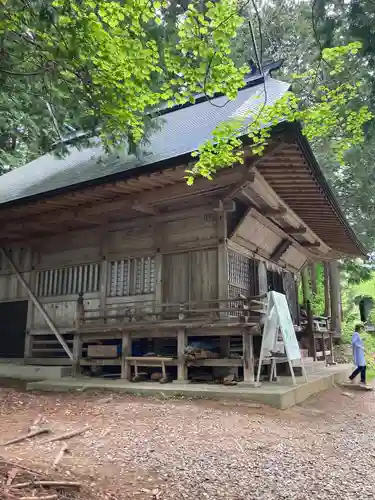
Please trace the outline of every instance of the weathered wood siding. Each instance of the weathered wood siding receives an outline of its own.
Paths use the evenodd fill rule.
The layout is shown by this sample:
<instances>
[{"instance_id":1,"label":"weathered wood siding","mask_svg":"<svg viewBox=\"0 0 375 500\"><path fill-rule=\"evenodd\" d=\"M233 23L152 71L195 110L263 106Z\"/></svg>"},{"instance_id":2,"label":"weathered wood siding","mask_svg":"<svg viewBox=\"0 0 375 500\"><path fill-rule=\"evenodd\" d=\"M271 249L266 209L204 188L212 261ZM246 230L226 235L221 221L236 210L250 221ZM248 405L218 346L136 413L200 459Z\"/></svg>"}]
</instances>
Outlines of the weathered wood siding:
<instances>
[{"instance_id":1,"label":"weathered wood siding","mask_svg":"<svg viewBox=\"0 0 375 500\"><path fill-rule=\"evenodd\" d=\"M305 264L307 260L307 257L294 246L290 246L287 250L281 257L281 261L288 265L291 268L297 271L301 271L300 270Z\"/></svg>"},{"instance_id":2,"label":"weathered wood siding","mask_svg":"<svg viewBox=\"0 0 375 500\"><path fill-rule=\"evenodd\" d=\"M165 255L163 256L162 269L162 284L163 296L162 301L165 303L174 303L185 302L189 300L189 267L190 261L188 252L184 253Z\"/></svg>"},{"instance_id":3,"label":"weathered wood siding","mask_svg":"<svg viewBox=\"0 0 375 500\"><path fill-rule=\"evenodd\" d=\"M226 250L223 256L228 257L226 236L220 229L219 222L224 223L213 210L205 208L200 215L196 209L191 213L185 208L181 212L159 217L141 215L128 224L117 222L109 227L94 227L90 230L78 231L55 237L46 237L31 249L12 249L12 257L15 263L57 327L65 330L74 329L76 316L78 294L83 291L85 308L96 308L115 305L110 314L121 314L133 304L141 302L146 310L155 300L160 303L179 303L188 301L199 302L219 298L219 248ZM225 277L228 297L240 293L253 294L267 290L265 264L255 260L257 252L266 259L280 241L280 235L262 223L256 211L248 211L247 217L241 220L232 237L243 250L234 264L225 259ZM27 293L5 263L0 263L0 301L29 298ZM29 300L28 328L31 333L50 332L43 317ZM290 249L284 256L286 262L294 261L301 255L294 255L294 249ZM236 279L233 270L240 261L244 263L245 274L239 268Z\"/></svg>"},{"instance_id":4,"label":"weathered wood siding","mask_svg":"<svg viewBox=\"0 0 375 500\"><path fill-rule=\"evenodd\" d=\"M47 269L57 267L93 262L100 260L100 253L101 232L97 229L92 230L76 231L62 235L44 238L42 243L35 246L35 252L37 253L36 264L36 269Z\"/></svg>"},{"instance_id":5,"label":"weathered wood siding","mask_svg":"<svg viewBox=\"0 0 375 500\"><path fill-rule=\"evenodd\" d=\"M27 293L11 270L8 263L1 254L0 261L0 301L7 301L23 299L27 298ZM21 247L7 248L6 250L12 258L17 267L26 281L30 281L30 277L34 258L32 250L29 248Z\"/></svg>"},{"instance_id":6,"label":"weathered wood siding","mask_svg":"<svg viewBox=\"0 0 375 500\"><path fill-rule=\"evenodd\" d=\"M251 209L238 225L231 236L231 240L249 250L257 253L266 258L270 256L283 239L278 234L269 227L258 220L259 214L253 209Z\"/></svg>"},{"instance_id":7,"label":"weathered wood siding","mask_svg":"<svg viewBox=\"0 0 375 500\"><path fill-rule=\"evenodd\" d=\"M153 254L155 251L155 247L153 235L153 228L151 224L148 227L132 228L115 231L111 231L107 234L103 243L103 254L107 256L108 260L115 259L119 256L123 258L126 257L130 258Z\"/></svg>"},{"instance_id":8,"label":"weathered wood siding","mask_svg":"<svg viewBox=\"0 0 375 500\"><path fill-rule=\"evenodd\" d=\"M212 249L205 249L167 255L163 256L163 302L168 302L175 303L188 301L188 300L196 302L214 299L218 297L218 275L217 248Z\"/></svg>"},{"instance_id":9,"label":"weathered wood siding","mask_svg":"<svg viewBox=\"0 0 375 500\"><path fill-rule=\"evenodd\" d=\"M202 301L216 299L218 296L218 258L217 249L215 249L195 251L190 253L190 280L191 286L190 295L190 299L197 302Z\"/></svg>"},{"instance_id":10,"label":"weathered wood siding","mask_svg":"<svg viewBox=\"0 0 375 500\"><path fill-rule=\"evenodd\" d=\"M77 303L77 299L71 300L61 300L54 302L47 302L43 301L44 308L56 326L63 328L73 328L76 315ZM33 308L32 319L30 327L37 330L48 330L48 326L38 310L34 306ZM99 308L99 300L97 299L84 300L84 304L86 308Z\"/></svg>"},{"instance_id":11,"label":"weathered wood siding","mask_svg":"<svg viewBox=\"0 0 375 500\"><path fill-rule=\"evenodd\" d=\"M172 249L175 251L187 249L195 249L204 246L216 246L217 241L216 237L217 231L217 224L215 214L209 214L205 215L190 217L164 223L162 228L163 234L162 251L167 251Z\"/></svg>"},{"instance_id":12,"label":"weathered wood siding","mask_svg":"<svg viewBox=\"0 0 375 500\"><path fill-rule=\"evenodd\" d=\"M116 224L117 229L97 227L90 230L77 231L53 237L46 237L31 249L12 249L12 258L32 290L41 301L52 321L60 328L74 328L78 293L83 292L86 306L93 307L116 304L120 310L136 302L168 301L205 300L216 298L218 293L217 218L215 213L207 214L207 210L203 210L201 215L177 215L176 219L155 222L153 217L140 216L139 227L135 220L129 225ZM3 262L4 269L0 267L0 301L28 298L27 292ZM28 327L31 331L48 330L45 321L29 300L29 314ZM103 274L103 263L106 270Z\"/></svg>"}]
</instances>

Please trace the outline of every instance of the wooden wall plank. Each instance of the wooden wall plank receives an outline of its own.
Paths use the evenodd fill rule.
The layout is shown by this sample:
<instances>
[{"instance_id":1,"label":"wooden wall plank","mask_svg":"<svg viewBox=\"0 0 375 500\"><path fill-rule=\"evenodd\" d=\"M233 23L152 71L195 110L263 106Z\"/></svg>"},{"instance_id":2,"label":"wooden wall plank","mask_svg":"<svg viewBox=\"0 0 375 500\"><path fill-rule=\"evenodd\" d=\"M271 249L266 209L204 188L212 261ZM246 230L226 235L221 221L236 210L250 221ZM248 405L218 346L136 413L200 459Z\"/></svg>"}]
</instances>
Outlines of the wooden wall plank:
<instances>
[{"instance_id":1,"label":"wooden wall plank","mask_svg":"<svg viewBox=\"0 0 375 500\"><path fill-rule=\"evenodd\" d=\"M217 249L212 249L208 250L198 250L190 253L190 264L189 268L190 274L189 278L191 283L190 290L190 300L196 302L214 299L218 299L218 274L217 270L218 262L218 254Z\"/></svg>"},{"instance_id":2,"label":"wooden wall plank","mask_svg":"<svg viewBox=\"0 0 375 500\"><path fill-rule=\"evenodd\" d=\"M81 242L82 247L78 249L66 249L63 245L60 251L56 251L51 253L46 251L41 251L39 261L36 267L38 270L51 269L59 267L100 261L100 247L86 247L84 241Z\"/></svg>"},{"instance_id":3,"label":"wooden wall plank","mask_svg":"<svg viewBox=\"0 0 375 500\"><path fill-rule=\"evenodd\" d=\"M141 228L126 229L118 231L112 231L108 233L103 250L109 260L117 256L128 257L136 257L142 255L151 254L155 253L156 249L154 242L152 225L150 225L147 229Z\"/></svg>"},{"instance_id":4,"label":"wooden wall plank","mask_svg":"<svg viewBox=\"0 0 375 500\"><path fill-rule=\"evenodd\" d=\"M163 300L164 303L175 303L188 301L189 295L189 253L179 253L177 254L164 255L162 267L163 271L162 278Z\"/></svg>"},{"instance_id":5,"label":"wooden wall plank","mask_svg":"<svg viewBox=\"0 0 375 500\"><path fill-rule=\"evenodd\" d=\"M44 303L43 306L53 322L58 327L74 328L75 324L77 301L75 300L68 301L60 301ZM45 328L45 320L39 312L34 307L32 323L32 329L41 329ZM84 308L99 308L100 300L97 299L84 300Z\"/></svg>"},{"instance_id":6,"label":"wooden wall plank","mask_svg":"<svg viewBox=\"0 0 375 500\"><path fill-rule=\"evenodd\" d=\"M214 213L200 216L190 217L180 220L172 221L164 223L164 233L165 235L162 247L162 252L168 249L172 249L175 251L179 249L187 249L193 247L197 248L201 246L213 245L216 243L217 233L216 217Z\"/></svg>"}]
</instances>

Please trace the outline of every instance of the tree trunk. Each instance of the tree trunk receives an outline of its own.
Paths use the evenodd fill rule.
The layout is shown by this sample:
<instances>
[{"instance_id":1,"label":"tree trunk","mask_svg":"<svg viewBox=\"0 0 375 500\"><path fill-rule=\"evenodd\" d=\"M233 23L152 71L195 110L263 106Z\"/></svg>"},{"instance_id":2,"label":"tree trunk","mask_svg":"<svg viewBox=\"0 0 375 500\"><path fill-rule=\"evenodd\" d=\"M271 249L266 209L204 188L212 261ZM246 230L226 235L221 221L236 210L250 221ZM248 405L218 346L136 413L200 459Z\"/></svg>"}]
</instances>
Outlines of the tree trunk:
<instances>
[{"instance_id":1,"label":"tree trunk","mask_svg":"<svg viewBox=\"0 0 375 500\"><path fill-rule=\"evenodd\" d=\"M329 269L329 265L328 263L324 263L324 305L325 303L324 314L327 317L331 316L330 315L331 310L330 297L330 290Z\"/></svg>"},{"instance_id":2,"label":"tree trunk","mask_svg":"<svg viewBox=\"0 0 375 500\"><path fill-rule=\"evenodd\" d=\"M340 333L341 331L341 318L340 295L340 276L339 269L337 261L333 261L329 264L330 272L330 287L331 309L331 328L333 332Z\"/></svg>"}]
</instances>

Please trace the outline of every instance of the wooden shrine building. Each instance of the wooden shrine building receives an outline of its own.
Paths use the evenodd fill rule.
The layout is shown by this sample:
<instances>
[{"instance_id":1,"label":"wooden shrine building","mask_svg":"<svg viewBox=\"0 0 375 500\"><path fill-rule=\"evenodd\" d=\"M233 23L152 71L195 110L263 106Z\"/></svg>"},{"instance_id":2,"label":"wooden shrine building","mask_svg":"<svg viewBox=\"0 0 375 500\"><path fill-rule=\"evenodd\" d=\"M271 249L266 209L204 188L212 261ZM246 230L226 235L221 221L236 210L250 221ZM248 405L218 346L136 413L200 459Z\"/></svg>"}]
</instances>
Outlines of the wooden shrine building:
<instances>
[{"instance_id":1,"label":"wooden shrine building","mask_svg":"<svg viewBox=\"0 0 375 500\"><path fill-rule=\"evenodd\" d=\"M287 92L288 85L271 77L269 66L263 75L250 76L234 102L222 97L215 98L214 106L204 98L198 98L195 104L168 110L158 118L160 126L136 157L121 153L106 156L99 143L90 149L71 149L69 155L63 158L49 154L0 177L1 260L0 268L0 358L24 358L27 364L72 365L77 374L89 368L91 374L121 375L125 379L146 365L154 368L162 364L165 375L181 381L188 379L191 368L236 367L246 381L253 380L264 310L265 294L269 289L285 293L294 322L299 324L296 278L306 263L333 261L343 256L362 256L365 251L345 219L298 124L281 124L275 128L269 145L263 157L252 157L245 145L246 165L220 170L211 181L200 178L189 188L184 180L185 169L193 160L191 154L220 122L259 106L259 98L266 85L269 103ZM215 355L194 359L194 349L207 350Z\"/></svg>"}]
</instances>

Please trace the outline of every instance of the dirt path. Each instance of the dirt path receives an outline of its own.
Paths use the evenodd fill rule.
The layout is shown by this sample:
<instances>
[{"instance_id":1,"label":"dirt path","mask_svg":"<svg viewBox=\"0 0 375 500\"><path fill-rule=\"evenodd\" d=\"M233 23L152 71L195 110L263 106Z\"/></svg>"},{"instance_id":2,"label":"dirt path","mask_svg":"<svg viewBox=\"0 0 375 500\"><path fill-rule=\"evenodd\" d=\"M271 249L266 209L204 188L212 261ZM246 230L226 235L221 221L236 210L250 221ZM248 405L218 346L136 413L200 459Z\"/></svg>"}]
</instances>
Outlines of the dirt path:
<instances>
[{"instance_id":1,"label":"dirt path","mask_svg":"<svg viewBox=\"0 0 375 500\"><path fill-rule=\"evenodd\" d=\"M163 401L119 395L98 394L32 394L13 389L0 388L0 430L1 442L24 433L38 415L42 414L45 422L52 426L55 433L67 432L89 424L90 431L69 440L70 453L61 462L60 473L83 481L88 488L97 492L97 498L154 500L201 499L255 500L272 499L373 499L375 488L375 393L354 393L354 397L345 396L339 388L320 395L303 406L284 411L227 402L191 401ZM1 449L0 456L43 470L50 467L62 443L41 444L45 438L41 437Z\"/></svg>"}]
</instances>

